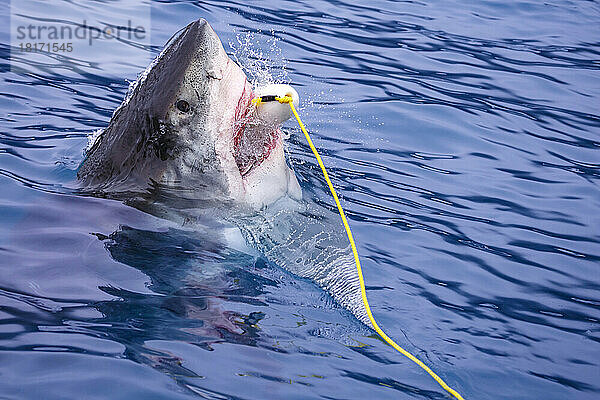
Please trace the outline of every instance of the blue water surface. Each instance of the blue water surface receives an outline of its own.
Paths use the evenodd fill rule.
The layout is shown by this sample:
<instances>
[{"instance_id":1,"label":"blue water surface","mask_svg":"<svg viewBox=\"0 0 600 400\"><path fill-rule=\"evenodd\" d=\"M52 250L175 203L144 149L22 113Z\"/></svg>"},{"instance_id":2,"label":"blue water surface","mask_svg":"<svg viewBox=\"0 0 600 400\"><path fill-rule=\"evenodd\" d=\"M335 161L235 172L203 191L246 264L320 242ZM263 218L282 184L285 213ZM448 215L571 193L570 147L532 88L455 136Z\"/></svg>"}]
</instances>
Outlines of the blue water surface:
<instances>
[{"instance_id":1,"label":"blue water surface","mask_svg":"<svg viewBox=\"0 0 600 400\"><path fill-rule=\"evenodd\" d=\"M389 335L428 364L467 399L597 399L600 395L600 27L600 6L594 1L318 1L164 1L151 3L152 45L140 47L146 59L106 54L106 64L66 65L53 57L34 63L19 58L9 65L10 44L5 34L0 45L0 256L0 399L440 399L449 397L424 371L385 344L313 283L290 275L285 269L114 201L77 195L75 174L90 132L106 126L129 85L172 34L196 18L207 18L230 51L245 63L250 76L257 53L273 59L272 67L297 88L302 100L301 113L330 170L357 238L373 313ZM304 190L327 202L331 201L316 163L293 121L289 121L289 157ZM85 7L110 19L118 10L118 2L86 1ZM66 22L79 3L54 1ZM9 4L2 3L2 14L9 15Z\"/></svg>"}]
</instances>

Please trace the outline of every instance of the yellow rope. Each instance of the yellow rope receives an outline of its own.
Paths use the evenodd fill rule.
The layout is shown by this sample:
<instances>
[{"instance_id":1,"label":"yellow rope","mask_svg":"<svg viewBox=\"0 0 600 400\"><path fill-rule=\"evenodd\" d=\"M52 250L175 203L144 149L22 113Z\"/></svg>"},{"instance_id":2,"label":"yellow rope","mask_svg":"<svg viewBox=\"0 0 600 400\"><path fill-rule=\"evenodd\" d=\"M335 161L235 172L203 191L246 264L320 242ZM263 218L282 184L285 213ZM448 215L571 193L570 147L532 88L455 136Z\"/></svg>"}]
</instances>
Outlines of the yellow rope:
<instances>
[{"instance_id":1,"label":"yellow rope","mask_svg":"<svg viewBox=\"0 0 600 400\"><path fill-rule=\"evenodd\" d=\"M365 286L359 257L353 237L347 220L344 211L321 158L297 112L293 104L293 99L289 96L278 97L274 98L281 103L287 103L290 107L320 167L324 177L328 185L335 202L347 234L353 253L359 278L362 299L368 316L375 330L388 344L421 367L441 386L448 392L457 399L464 400L462 396L456 391L450 387L434 372L426 365L416 357L404 349L392 340L377 324L371 312L369 304L367 299ZM259 97L255 102L257 106L262 102Z\"/></svg>"}]
</instances>

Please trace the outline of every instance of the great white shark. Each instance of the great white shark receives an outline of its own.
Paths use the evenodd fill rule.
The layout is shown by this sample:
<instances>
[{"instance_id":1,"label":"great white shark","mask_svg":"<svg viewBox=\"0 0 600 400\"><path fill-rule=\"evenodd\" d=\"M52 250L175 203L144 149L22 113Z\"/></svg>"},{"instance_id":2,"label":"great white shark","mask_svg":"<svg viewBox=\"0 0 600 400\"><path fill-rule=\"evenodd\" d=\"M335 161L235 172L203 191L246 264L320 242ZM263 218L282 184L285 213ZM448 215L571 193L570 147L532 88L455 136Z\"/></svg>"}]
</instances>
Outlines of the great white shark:
<instances>
[{"instance_id":1,"label":"great white shark","mask_svg":"<svg viewBox=\"0 0 600 400\"><path fill-rule=\"evenodd\" d=\"M197 20L189 25L168 43L163 51L134 84L125 100L115 112L108 126L88 151L87 158L78 171L78 177L86 186L111 193L144 191L152 181L168 188L185 188L187 197L201 201L232 201L238 205L260 208L287 194L298 197L300 190L297 180L285 161L282 135L279 125L291 116L288 105L276 103L267 104L257 109L250 103L255 94L242 69L228 57L217 35L205 20ZM292 95L297 105L299 95L288 85L272 85L269 94Z\"/></svg>"},{"instance_id":2,"label":"great white shark","mask_svg":"<svg viewBox=\"0 0 600 400\"><path fill-rule=\"evenodd\" d=\"M121 199L150 213L183 223L193 221L199 229L210 230L213 226L229 224L241 233L247 244L278 265L301 277L313 280L366 325L371 326L361 299L359 281L348 242L338 216L302 198L302 193L295 174L286 161L281 125L292 115L289 105L273 101L254 106L252 99L258 96L291 96L296 107L300 101L297 92L289 85L274 84L254 89L241 68L227 55L218 36L206 20L200 19L191 23L167 43L164 49L132 86L124 101L115 111L108 126L90 145L77 174L83 190L96 195ZM225 224L206 223L218 218Z\"/></svg>"}]
</instances>

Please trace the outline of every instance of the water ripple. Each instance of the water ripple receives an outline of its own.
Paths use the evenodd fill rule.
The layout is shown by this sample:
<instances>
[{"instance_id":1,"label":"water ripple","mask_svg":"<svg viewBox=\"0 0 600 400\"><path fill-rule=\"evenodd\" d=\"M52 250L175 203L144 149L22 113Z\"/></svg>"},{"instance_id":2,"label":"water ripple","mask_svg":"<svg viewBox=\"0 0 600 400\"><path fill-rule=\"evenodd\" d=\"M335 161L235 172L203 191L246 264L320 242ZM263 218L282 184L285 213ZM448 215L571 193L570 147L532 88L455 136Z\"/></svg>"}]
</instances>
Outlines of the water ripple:
<instances>
[{"instance_id":1,"label":"water ripple","mask_svg":"<svg viewBox=\"0 0 600 400\"><path fill-rule=\"evenodd\" d=\"M122 42L130 51L154 56L173 33L196 17L206 16L226 44L243 35L256 65L268 64L295 84L302 98L301 113L324 158L356 234L373 311L387 331L454 383L467 399L593 399L600 391L597 380L600 309L598 267L600 259L599 134L600 40L597 3L581 1L520 2L350 1L333 0L265 2L161 0L152 2L152 45ZM0 276L0 360L11 369L0 369L11 383L0 389L0 397L34 398L40 387L21 378L34 375L62 389L60 395L73 397L93 387L98 394L118 385L122 398L265 398L275 393L284 398L445 398L429 379L390 351L316 287L265 261L226 249L210 236L171 226L112 201L79 196L74 181L88 133L105 126L143 64L106 53L104 65L73 56L43 55L33 61L14 52L9 66L10 43L0 43L1 114L0 151L0 251L5 259ZM335 212L317 165L297 128L290 122L289 158L303 186L304 196ZM76 27L79 22L66 1L61 16L50 14L43 21L61 20ZM105 2L89 2L89 11L105 10ZM113 11L105 11L102 20L110 24ZM275 40L278 53L265 42Z\"/></svg>"}]
</instances>

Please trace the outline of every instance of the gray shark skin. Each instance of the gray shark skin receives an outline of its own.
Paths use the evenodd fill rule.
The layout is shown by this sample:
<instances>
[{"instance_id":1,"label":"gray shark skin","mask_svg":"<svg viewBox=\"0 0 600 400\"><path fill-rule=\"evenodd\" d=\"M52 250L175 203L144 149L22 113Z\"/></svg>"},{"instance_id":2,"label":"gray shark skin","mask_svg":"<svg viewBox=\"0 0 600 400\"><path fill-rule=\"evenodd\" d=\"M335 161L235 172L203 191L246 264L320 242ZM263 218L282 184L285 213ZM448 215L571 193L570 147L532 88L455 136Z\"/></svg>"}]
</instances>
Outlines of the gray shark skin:
<instances>
[{"instance_id":1,"label":"gray shark skin","mask_svg":"<svg viewBox=\"0 0 600 400\"><path fill-rule=\"evenodd\" d=\"M238 229L246 244L260 252L265 258L299 276L314 281L367 326L371 326L361 300L359 282L351 251L338 215L302 199L299 185L285 158L283 140L279 125L289 117L289 105L276 103L261 105L263 113L251 103L254 93L243 72L226 54L218 37L206 21L197 19L167 43L165 49L140 77L121 106L115 111L109 125L90 148L78 174L84 190L96 195L124 199L129 204L155 215L186 225L190 222L198 226L198 231L205 232L222 223L204 223L214 218ZM269 121L252 115L275 116ZM135 196L141 197L144 201L131 201Z\"/></svg>"},{"instance_id":2,"label":"gray shark skin","mask_svg":"<svg viewBox=\"0 0 600 400\"><path fill-rule=\"evenodd\" d=\"M195 41L203 39L196 36L206 30L199 29L201 24L197 21L191 25L161 54L160 59L136 87L131 95L115 112L108 127L88 152L88 156L78 172L78 178L88 186L109 187L115 191L118 184L127 179L135 181L128 187L135 188L134 184L143 185L146 177L158 179L163 169L163 162L174 157L183 151L177 144L177 137L190 134L176 125L176 121L167 121L167 115L180 89L175 83L183 80L186 66L190 64L190 59L194 52ZM207 148L203 158L216 159L213 149ZM214 51L215 43L206 47L206 52L198 54L207 56ZM206 86L210 81L206 79L199 81ZM206 113L196 113L206 118ZM178 135L173 131L179 127ZM210 39L205 42L210 45Z\"/></svg>"}]
</instances>

